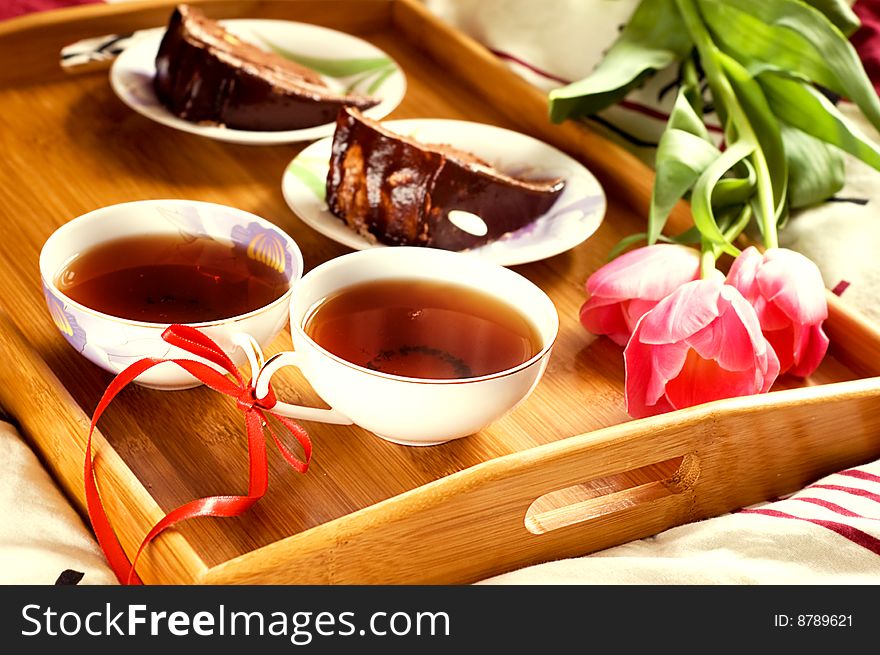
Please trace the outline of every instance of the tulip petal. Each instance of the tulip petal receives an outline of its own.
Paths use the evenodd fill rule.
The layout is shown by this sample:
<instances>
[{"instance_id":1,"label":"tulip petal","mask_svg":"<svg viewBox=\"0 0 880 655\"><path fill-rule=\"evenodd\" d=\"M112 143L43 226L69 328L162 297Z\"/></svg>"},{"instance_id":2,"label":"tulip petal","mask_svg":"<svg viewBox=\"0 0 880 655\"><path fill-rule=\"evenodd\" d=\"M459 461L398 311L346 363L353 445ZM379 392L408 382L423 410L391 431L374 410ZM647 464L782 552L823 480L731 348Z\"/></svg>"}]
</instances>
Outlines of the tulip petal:
<instances>
[{"instance_id":1,"label":"tulip petal","mask_svg":"<svg viewBox=\"0 0 880 655\"><path fill-rule=\"evenodd\" d=\"M751 300L755 296L757 296L757 285L755 281L756 274L763 262L763 255L753 246L748 246L740 255L736 257L731 265L726 279L726 283L736 288L741 292L743 296Z\"/></svg>"},{"instance_id":2,"label":"tulip petal","mask_svg":"<svg viewBox=\"0 0 880 655\"><path fill-rule=\"evenodd\" d=\"M588 280L586 286L591 295L622 299L637 298L656 301L662 299L683 283L696 279L699 275L699 254L694 248L676 244L657 244L629 251L617 257L593 273Z\"/></svg>"},{"instance_id":3,"label":"tulip petal","mask_svg":"<svg viewBox=\"0 0 880 655\"><path fill-rule=\"evenodd\" d=\"M635 329L639 319L656 306L658 301L650 300L633 299L621 304L621 309L630 333Z\"/></svg>"},{"instance_id":4,"label":"tulip petal","mask_svg":"<svg viewBox=\"0 0 880 655\"><path fill-rule=\"evenodd\" d=\"M736 324L746 331L743 338L750 342L752 352L758 357L763 357L766 351L770 349L770 345L763 334L761 325L756 312L751 304L733 287L726 285L722 290L722 297L729 303L729 307L736 315Z\"/></svg>"},{"instance_id":5,"label":"tulip petal","mask_svg":"<svg viewBox=\"0 0 880 655\"><path fill-rule=\"evenodd\" d=\"M724 312L708 326L687 340L688 345L695 350L698 355L703 358L717 361L722 368L733 371L750 370L754 368L755 352L754 344L748 331L743 325L737 313L731 309Z\"/></svg>"},{"instance_id":6,"label":"tulip petal","mask_svg":"<svg viewBox=\"0 0 880 655\"><path fill-rule=\"evenodd\" d=\"M777 355L781 371L788 371L792 366L794 362L794 331L790 324L784 328L777 330L765 330L764 335Z\"/></svg>"},{"instance_id":7,"label":"tulip petal","mask_svg":"<svg viewBox=\"0 0 880 655\"><path fill-rule=\"evenodd\" d=\"M750 246L735 260L728 275L728 282L737 288L752 305L758 317L761 328L776 354L782 372L788 372L802 376L808 375L818 366L827 350L827 339L820 325L828 317L826 290L818 267L810 259L798 252L783 248L771 248L760 254Z\"/></svg>"},{"instance_id":8,"label":"tulip petal","mask_svg":"<svg viewBox=\"0 0 880 655\"><path fill-rule=\"evenodd\" d=\"M660 302L639 321L625 349L627 411L634 417L648 416L719 399L765 392L769 390L779 373L779 360L762 332L755 310L736 288L723 283L723 278L696 280L684 285ZM694 326L699 327L693 332L687 333Z\"/></svg>"},{"instance_id":9,"label":"tulip petal","mask_svg":"<svg viewBox=\"0 0 880 655\"><path fill-rule=\"evenodd\" d=\"M717 361L700 357L693 349L688 351L684 366L678 376L666 384L666 397L674 408L682 408L721 399L757 393L760 388L756 388L751 370L743 371L730 371L721 366Z\"/></svg>"},{"instance_id":10,"label":"tulip petal","mask_svg":"<svg viewBox=\"0 0 880 655\"><path fill-rule=\"evenodd\" d=\"M685 343L652 346L650 354L651 362L651 376L645 391L645 398L647 403L654 404L665 394L665 388L669 381L679 376L684 365L689 349Z\"/></svg>"},{"instance_id":11,"label":"tulip petal","mask_svg":"<svg viewBox=\"0 0 880 655\"><path fill-rule=\"evenodd\" d=\"M658 305L642 319L640 340L646 343L653 344L675 343L683 340L709 325L718 316L717 301L723 283L717 279L712 280L696 280L685 284L658 303Z\"/></svg>"},{"instance_id":12,"label":"tulip petal","mask_svg":"<svg viewBox=\"0 0 880 655\"><path fill-rule=\"evenodd\" d=\"M806 377L812 374L820 364L826 354L829 344L829 340L820 325L810 325L803 329L794 351L794 359L795 363L789 371L793 375L800 377Z\"/></svg>"},{"instance_id":13,"label":"tulip petal","mask_svg":"<svg viewBox=\"0 0 880 655\"><path fill-rule=\"evenodd\" d=\"M792 319L775 304L767 301L764 297L759 294L755 297L747 297L754 308L759 319L760 324L763 330L779 330L792 327Z\"/></svg>"},{"instance_id":14,"label":"tulip petal","mask_svg":"<svg viewBox=\"0 0 880 655\"><path fill-rule=\"evenodd\" d=\"M580 307L579 318L581 323L590 333L600 335L605 334L619 345L625 345L630 335L630 331L619 303L604 305L590 302L592 297Z\"/></svg>"},{"instance_id":15,"label":"tulip petal","mask_svg":"<svg viewBox=\"0 0 880 655\"><path fill-rule=\"evenodd\" d=\"M652 347L639 341L634 334L624 352L625 374L626 372L625 389L626 411L635 418L657 415L673 409L664 396L666 379L655 371L655 360ZM676 368L674 362L666 361L661 357L659 362L669 368ZM687 349L679 349L681 353L679 368L683 365ZM674 349L671 355L675 354Z\"/></svg>"},{"instance_id":16,"label":"tulip petal","mask_svg":"<svg viewBox=\"0 0 880 655\"><path fill-rule=\"evenodd\" d=\"M756 384L758 389L758 393L765 393L769 391L776 380L780 373L780 367L779 360L776 353L769 344L763 356L758 358L756 370ZM763 381L758 378L762 373Z\"/></svg>"},{"instance_id":17,"label":"tulip petal","mask_svg":"<svg viewBox=\"0 0 880 655\"><path fill-rule=\"evenodd\" d=\"M827 318L827 303L824 282L817 266L808 258L798 252L782 248L775 248L767 251L764 262L756 276L761 295L781 310L794 322L805 324L819 323Z\"/></svg>"}]
</instances>

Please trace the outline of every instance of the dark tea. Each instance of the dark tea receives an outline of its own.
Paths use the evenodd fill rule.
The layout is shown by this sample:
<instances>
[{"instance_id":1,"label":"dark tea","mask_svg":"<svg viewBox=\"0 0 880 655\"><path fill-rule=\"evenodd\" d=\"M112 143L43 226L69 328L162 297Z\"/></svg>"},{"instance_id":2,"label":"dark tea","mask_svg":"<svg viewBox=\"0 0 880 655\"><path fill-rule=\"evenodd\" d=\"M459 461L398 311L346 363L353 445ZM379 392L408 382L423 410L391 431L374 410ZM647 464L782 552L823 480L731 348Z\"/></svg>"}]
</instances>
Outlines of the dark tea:
<instances>
[{"instance_id":1,"label":"dark tea","mask_svg":"<svg viewBox=\"0 0 880 655\"><path fill-rule=\"evenodd\" d=\"M176 233L125 237L103 243L81 253L69 262L57 276L56 285L68 297L92 309L121 318L154 323L200 323L229 318L250 312L273 302L288 290L289 285L283 273L249 256L246 247L202 237L185 239Z\"/></svg>"},{"instance_id":2,"label":"dark tea","mask_svg":"<svg viewBox=\"0 0 880 655\"><path fill-rule=\"evenodd\" d=\"M412 378L441 379L472 378L504 371L528 361L542 349L541 337L529 319L509 304L495 297L469 287L428 280L404 279L367 281L341 290L318 303L307 316L304 323L304 331L324 349L356 365L390 374Z\"/></svg>"}]
</instances>

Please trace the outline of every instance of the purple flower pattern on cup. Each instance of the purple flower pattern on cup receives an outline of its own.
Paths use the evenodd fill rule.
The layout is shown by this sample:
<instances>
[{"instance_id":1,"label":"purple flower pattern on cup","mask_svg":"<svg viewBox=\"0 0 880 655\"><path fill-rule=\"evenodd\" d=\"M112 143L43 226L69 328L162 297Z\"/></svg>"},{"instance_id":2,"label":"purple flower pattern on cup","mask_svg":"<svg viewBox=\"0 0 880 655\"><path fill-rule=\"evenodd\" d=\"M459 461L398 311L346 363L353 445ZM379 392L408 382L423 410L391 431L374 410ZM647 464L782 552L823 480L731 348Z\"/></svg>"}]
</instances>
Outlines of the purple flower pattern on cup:
<instances>
[{"instance_id":1,"label":"purple flower pattern on cup","mask_svg":"<svg viewBox=\"0 0 880 655\"><path fill-rule=\"evenodd\" d=\"M277 232L271 229L265 228L255 222L251 222L247 227L237 226L233 227L231 237L234 243L246 246L248 255L251 259L261 262L283 274L289 279L292 275L292 257L286 246L286 240Z\"/></svg>"},{"instance_id":2,"label":"purple flower pattern on cup","mask_svg":"<svg viewBox=\"0 0 880 655\"><path fill-rule=\"evenodd\" d=\"M74 349L81 353L84 351L86 344L86 337L85 332L76 319L66 308L62 301L55 296L44 286L43 290L46 298L48 311L53 322L64 337Z\"/></svg>"}]
</instances>

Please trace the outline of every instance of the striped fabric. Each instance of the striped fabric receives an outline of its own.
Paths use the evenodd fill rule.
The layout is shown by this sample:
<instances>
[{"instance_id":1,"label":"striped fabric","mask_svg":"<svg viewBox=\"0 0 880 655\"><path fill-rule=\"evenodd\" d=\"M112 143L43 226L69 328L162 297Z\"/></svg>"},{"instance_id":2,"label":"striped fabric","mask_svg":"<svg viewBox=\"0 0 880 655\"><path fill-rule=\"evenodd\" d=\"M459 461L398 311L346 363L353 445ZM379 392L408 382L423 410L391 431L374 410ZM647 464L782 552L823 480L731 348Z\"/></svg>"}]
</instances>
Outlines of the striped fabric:
<instances>
[{"instance_id":1,"label":"striped fabric","mask_svg":"<svg viewBox=\"0 0 880 655\"><path fill-rule=\"evenodd\" d=\"M880 476L866 467L846 470L807 487L787 499L765 506L742 510L740 513L803 522L822 529L880 556ZM877 564L880 569L880 559Z\"/></svg>"}]
</instances>

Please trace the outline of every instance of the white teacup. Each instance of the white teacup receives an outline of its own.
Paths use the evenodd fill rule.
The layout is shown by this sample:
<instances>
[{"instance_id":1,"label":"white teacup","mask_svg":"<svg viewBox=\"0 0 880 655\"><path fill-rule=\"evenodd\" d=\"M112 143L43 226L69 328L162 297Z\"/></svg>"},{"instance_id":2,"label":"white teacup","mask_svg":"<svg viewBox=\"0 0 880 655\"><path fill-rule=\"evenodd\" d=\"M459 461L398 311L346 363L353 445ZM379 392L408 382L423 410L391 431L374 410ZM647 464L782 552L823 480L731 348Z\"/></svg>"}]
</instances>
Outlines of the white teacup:
<instances>
[{"instance_id":1,"label":"white teacup","mask_svg":"<svg viewBox=\"0 0 880 655\"><path fill-rule=\"evenodd\" d=\"M267 361L257 381L256 397L265 397L271 376L280 368L290 365L298 367L317 393L332 409L310 408L279 402L272 411L294 418L346 424L354 423L387 440L406 445L431 445L470 435L499 419L528 397L539 381L546 367L558 330L558 314L552 301L539 287L515 272L472 255L422 247L384 247L355 252L335 258L311 270L298 283L290 309L290 327L294 351L279 353ZM355 365L321 347L304 330L304 321L315 304L337 291L354 284L380 279L429 279L470 287L505 301L531 320L540 338L540 349L532 358L510 369L478 377L455 379L421 379L396 376Z\"/></svg>"},{"instance_id":2,"label":"white teacup","mask_svg":"<svg viewBox=\"0 0 880 655\"><path fill-rule=\"evenodd\" d=\"M303 271L303 259L297 244L274 224L253 214L229 206L189 200L164 199L129 202L100 208L69 221L51 235L42 248L39 263L44 293L51 318L70 344L92 362L113 373L118 373L134 362L145 357L199 359L169 344L160 337L168 324L128 320L97 311L71 299L56 285L56 276L73 257L101 243L128 236L158 234L180 234L193 239L208 239L248 247L248 256L260 259L282 273L288 284L287 292L272 302L248 313L225 319L193 324L216 342L239 366L249 360L251 338L264 348L278 335L287 323L292 292ZM171 390L197 386L201 383L183 369L166 361L150 369L137 378L136 383L153 388Z\"/></svg>"}]
</instances>

